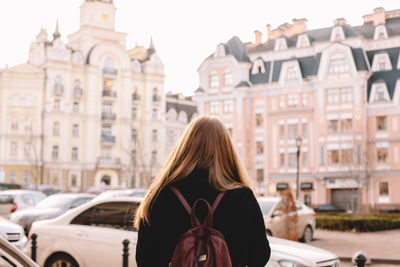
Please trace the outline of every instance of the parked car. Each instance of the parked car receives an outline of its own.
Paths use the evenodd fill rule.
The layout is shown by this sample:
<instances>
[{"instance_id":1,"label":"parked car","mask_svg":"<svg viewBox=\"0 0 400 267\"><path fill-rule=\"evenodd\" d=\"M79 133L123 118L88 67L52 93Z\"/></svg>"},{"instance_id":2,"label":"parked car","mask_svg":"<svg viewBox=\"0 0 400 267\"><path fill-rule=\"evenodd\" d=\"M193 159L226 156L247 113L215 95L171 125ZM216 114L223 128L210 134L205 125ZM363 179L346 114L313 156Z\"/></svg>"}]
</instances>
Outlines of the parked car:
<instances>
[{"instance_id":1,"label":"parked car","mask_svg":"<svg viewBox=\"0 0 400 267\"><path fill-rule=\"evenodd\" d=\"M101 193L92 200L92 201L96 201L102 199L112 198L119 197L144 197L148 190L149 189L121 189L117 190L109 190Z\"/></svg>"},{"instance_id":2,"label":"parked car","mask_svg":"<svg viewBox=\"0 0 400 267\"><path fill-rule=\"evenodd\" d=\"M311 242L313 238L313 234L315 231L316 222L315 221L315 214L314 210L306 206L305 204L298 202L295 203L296 207L296 211L288 214L283 214L279 207L281 204L281 197L264 197L262 198L258 198L258 201L263 214L267 234L271 236L284 237L285 232L283 228L286 225L282 222L286 219L285 216L293 216L297 214L298 221L297 222L297 232L300 236L299 240L305 242Z\"/></svg>"},{"instance_id":3,"label":"parked car","mask_svg":"<svg viewBox=\"0 0 400 267\"><path fill-rule=\"evenodd\" d=\"M83 193L63 193L51 195L40 202L34 207L13 213L10 217L10 221L11 221L20 225L24 228L27 234L31 226L34 221L48 219L56 217L70 209L77 207L93 199L95 195L91 194Z\"/></svg>"},{"instance_id":4,"label":"parked car","mask_svg":"<svg viewBox=\"0 0 400 267\"><path fill-rule=\"evenodd\" d=\"M10 242L12 244L18 248L21 249L24 247L27 241L27 237L25 235L24 229L19 225L12 222L4 218L0 217L0 236L4 238Z\"/></svg>"},{"instance_id":5,"label":"parked car","mask_svg":"<svg viewBox=\"0 0 400 267\"><path fill-rule=\"evenodd\" d=\"M48 267L55 266L69 266L73 267L82 266L88 267L117 266L122 266L122 243L124 239L130 240L129 251L129 267L136 267L135 257L137 234L132 224L134 212L143 198L133 197L125 197L123 198L101 199L97 201L91 201L53 219L34 222L29 235L36 233L38 237L37 261L40 266ZM307 245L278 238L269 237L270 245L272 250L271 257L268 267L295 266L312 266L339 267L338 257L330 252ZM30 240L24 251L30 256Z\"/></svg>"},{"instance_id":6,"label":"parked car","mask_svg":"<svg viewBox=\"0 0 400 267\"><path fill-rule=\"evenodd\" d=\"M315 213L316 212L344 212L347 210L338 207L332 204L321 204L314 208Z\"/></svg>"},{"instance_id":7,"label":"parked car","mask_svg":"<svg viewBox=\"0 0 400 267\"><path fill-rule=\"evenodd\" d=\"M26 254L14 246L4 238L0 235L0 266L5 266L26 267L40 267L36 263L29 258Z\"/></svg>"},{"instance_id":8,"label":"parked car","mask_svg":"<svg viewBox=\"0 0 400 267\"><path fill-rule=\"evenodd\" d=\"M46 195L38 191L30 190L23 190L18 189L14 190L10 190L0 191L0 216L9 217L11 213L31 207L35 206L37 203L46 198Z\"/></svg>"}]
</instances>

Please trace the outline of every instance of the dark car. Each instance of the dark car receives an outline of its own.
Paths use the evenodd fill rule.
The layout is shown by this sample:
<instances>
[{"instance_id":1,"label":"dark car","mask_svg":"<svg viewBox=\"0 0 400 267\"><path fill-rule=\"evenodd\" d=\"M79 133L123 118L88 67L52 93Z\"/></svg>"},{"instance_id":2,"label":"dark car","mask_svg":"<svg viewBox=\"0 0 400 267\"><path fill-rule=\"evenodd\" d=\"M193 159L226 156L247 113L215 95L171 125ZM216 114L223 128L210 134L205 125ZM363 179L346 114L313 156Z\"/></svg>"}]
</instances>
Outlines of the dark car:
<instances>
[{"instance_id":1,"label":"dark car","mask_svg":"<svg viewBox=\"0 0 400 267\"><path fill-rule=\"evenodd\" d=\"M54 218L62 214L68 210L79 206L93 199L95 195L91 194L83 193L61 193L59 194L55 194L48 197L41 201L34 207L16 212L11 215L10 221L21 225L24 229L27 234L31 226L34 221L36 221Z\"/></svg>"},{"instance_id":2,"label":"dark car","mask_svg":"<svg viewBox=\"0 0 400 267\"><path fill-rule=\"evenodd\" d=\"M320 204L313 210L316 212L322 213L323 212L344 212L347 210L338 207L334 205L330 204Z\"/></svg>"}]
</instances>

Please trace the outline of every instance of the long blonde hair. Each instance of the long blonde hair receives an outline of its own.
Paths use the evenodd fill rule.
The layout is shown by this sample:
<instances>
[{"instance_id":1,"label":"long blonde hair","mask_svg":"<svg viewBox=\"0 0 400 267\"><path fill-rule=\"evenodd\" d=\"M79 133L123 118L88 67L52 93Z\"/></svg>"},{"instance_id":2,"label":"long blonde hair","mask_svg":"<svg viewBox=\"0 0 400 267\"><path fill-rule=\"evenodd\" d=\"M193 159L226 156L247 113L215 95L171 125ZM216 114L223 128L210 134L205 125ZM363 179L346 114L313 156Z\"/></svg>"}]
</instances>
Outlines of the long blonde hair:
<instances>
[{"instance_id":1,"label":"long blonde hair","mask_svg":"<svg viewBox=\"0 0 400 267\"><path fill-rule=\"evenodd\" d=\"M217 118L209 116L200 116L191 122L169 155L168 159L155 180L150 187L148 192L137 210L134 222L134 226L138 229L141 222L148 224L150 211L153 201L164 188L188 176L194 169L199 168L207 169L209 172L209 182L212 187L219 191L225 191L244 186L249 186L249 181L248 176L241 164L228 132L222 122Z\"/></svg>"}]
</instances>

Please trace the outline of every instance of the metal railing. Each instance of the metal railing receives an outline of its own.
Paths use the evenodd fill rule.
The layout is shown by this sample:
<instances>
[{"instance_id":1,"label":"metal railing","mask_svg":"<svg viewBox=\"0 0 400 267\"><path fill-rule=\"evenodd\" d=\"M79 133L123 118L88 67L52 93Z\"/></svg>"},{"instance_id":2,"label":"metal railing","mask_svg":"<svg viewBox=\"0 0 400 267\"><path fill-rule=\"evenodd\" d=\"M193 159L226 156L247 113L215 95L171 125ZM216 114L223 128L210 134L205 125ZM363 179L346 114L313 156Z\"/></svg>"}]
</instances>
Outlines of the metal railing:
<instances>
[{"instance_id":1,"label":"metal railing","mask_svg":"<svg viewBox=\"0 0 400 267\"><path fill-rule=\"evenodd\" d=\"M107 112L102 112L101 117L102 120L115 121L116 119L116 115L115 113Z\"/></svg>"},{"instance_id":2,"label":"metal railing","mask_svg":"<svg viewBox=\"0 0 400 267\"><path fill-rule=\"evenodd\" d=\"M115 91L107 90L103 90L102 95L104 97L111 97L115 98L117 96L117 92Z\"/></svg>"}]
</instances>

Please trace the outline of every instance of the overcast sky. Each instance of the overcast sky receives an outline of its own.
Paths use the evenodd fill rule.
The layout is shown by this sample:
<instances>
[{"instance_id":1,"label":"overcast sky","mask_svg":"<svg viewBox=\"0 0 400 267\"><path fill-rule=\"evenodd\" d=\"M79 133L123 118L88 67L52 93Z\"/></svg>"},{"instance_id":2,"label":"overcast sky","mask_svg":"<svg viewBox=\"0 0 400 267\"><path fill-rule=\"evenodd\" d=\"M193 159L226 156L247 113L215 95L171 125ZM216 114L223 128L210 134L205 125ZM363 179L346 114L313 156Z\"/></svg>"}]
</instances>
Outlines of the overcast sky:
<instances>
[{"instance_id":1,"label":"overcast sky","mask_svg":"<svg viewBox=\"0 0 400 267\"><path fill-rule=\"evenodd\" d=\"M254 30L258 30L264 33L263 41L266 40L266 25L270 23L273 29L285 22L292 22L292 18L306 18L308 22L308 29L312 29L332 26L334 18L345 17L350 25L362 25L362 15L369 14L376 7L383 7L387 10L400 9L400 0L366 0L360 1L350 0L305 0L301 1L289 0L268 1L264 0L158 0L113 0L117 8L116 27L117 31L128 33L127 48L133 48L135 43L148 46L151 35L157 51L165 66L166 81L164 90L191 95L198 86L198 78L197 69L203 60L212 53L219 43L228 41L232 36L238 36L243 42L254 41ZM28 52L30 44L35 38L41 27L45 28L51 38L58 18L63 41L67 41L66 36L77 30L79 26L79 8L84 0L1 0L0 19L0 67L11 66L26 62L28 58Z\"/></svg>"}]
</instances>

